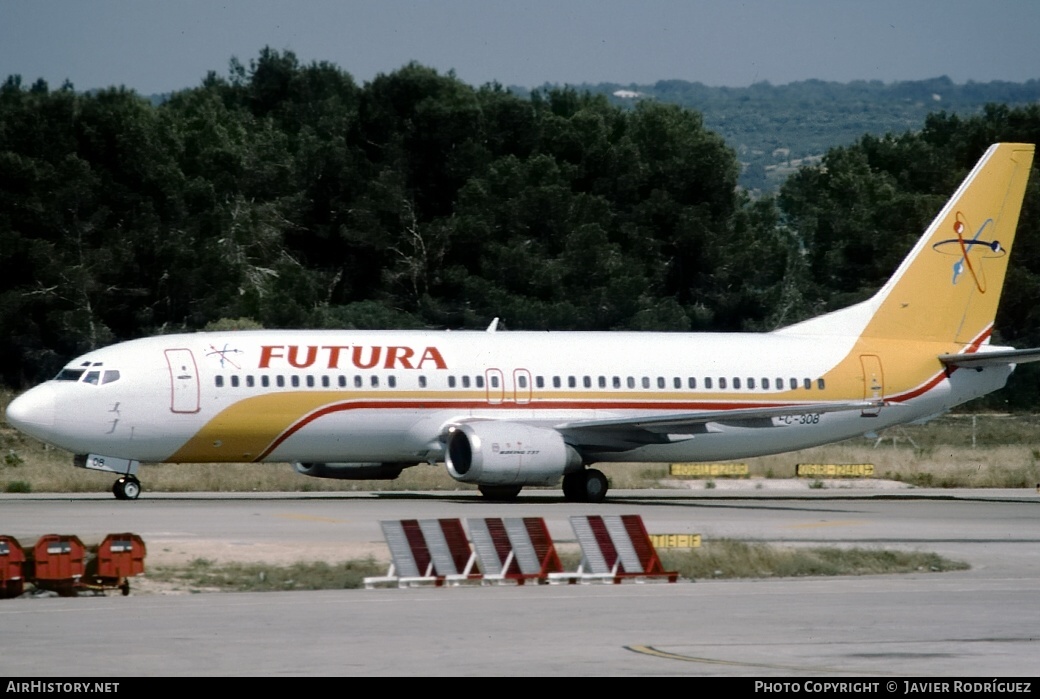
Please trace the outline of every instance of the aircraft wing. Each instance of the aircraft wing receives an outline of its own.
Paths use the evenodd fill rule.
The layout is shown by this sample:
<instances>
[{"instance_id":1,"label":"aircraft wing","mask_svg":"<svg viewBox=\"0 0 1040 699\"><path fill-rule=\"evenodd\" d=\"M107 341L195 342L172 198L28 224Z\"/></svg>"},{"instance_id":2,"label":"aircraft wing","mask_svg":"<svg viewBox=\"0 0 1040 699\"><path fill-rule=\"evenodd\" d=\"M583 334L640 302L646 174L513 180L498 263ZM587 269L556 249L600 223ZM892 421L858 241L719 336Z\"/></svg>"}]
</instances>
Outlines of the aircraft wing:
<instances>
[{"instance_id":1,"label":"aircraft wing","mask_svg":"<svg viewBox=\"0 0 1040 699\"><path fill-rule=\"evenodd\" d=\"M939 355L938 359L948 367L967 368L982 368L988 366L994 366L1026 363L1040 361L1040 348L1032 348L1017 350L1001 350L990 352L980 352L957 354L949 354Z\"/></svg>"},{"instance_id":2,"label":"aircraft wing","mask_svg":"<svg viewBox=\"0 0 1040 699\"><path fill-rule=\"evenodd\" d=\"M663 443L676 441L668 435L692 435L710 433L708 423L714 423L753 428L775 427L774 418L800 416L833 412L875 410L886 404L881 400L837 403L822 403L756 408L744 408L676 414L592 420L580 420L556 425L555 429L565 436L566 440L576 446L616 447L622 450L641 444Z\"/></svg>"}]
</instances>

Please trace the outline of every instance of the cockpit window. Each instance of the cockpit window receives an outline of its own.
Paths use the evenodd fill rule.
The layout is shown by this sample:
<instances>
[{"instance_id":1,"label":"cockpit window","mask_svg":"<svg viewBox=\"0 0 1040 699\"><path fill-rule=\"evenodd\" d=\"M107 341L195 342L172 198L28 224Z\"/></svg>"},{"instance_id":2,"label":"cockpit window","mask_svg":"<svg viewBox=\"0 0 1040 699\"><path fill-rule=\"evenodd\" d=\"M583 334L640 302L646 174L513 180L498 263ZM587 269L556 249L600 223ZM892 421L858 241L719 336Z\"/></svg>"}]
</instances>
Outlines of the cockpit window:
<instances>
[{"instance_id":1,"label":"cockpit window","mask_svg":"<svg viewBox=\"0 0 1040 699\"><path fill-rule=\"evenodd\" d=\"M97 386L100 376L100 371L89 371L83 379L83 383L89 383Z\"/></svg>"},{"instance_id":2,"label":"cockpit window","mask_svg":"<svg viewBox=\"0 0 1040 699\"><path fill-rule=\"evenodd\" d=\"M61 370L54 380L61 381L78 381L84 373L84 369L70 369L66 368Z\"/></svg>"},{"instance_id":3,"label":"cockpit window","mask_svg":"<svg viewBox=\"0 0 1040 699\"><path fill-rule=\"evenodd\" d=\"M117 370L106 370L103 375L101 383L106 384L114 382L120 379L120 372Z\"/></svg>"}]
</instances>

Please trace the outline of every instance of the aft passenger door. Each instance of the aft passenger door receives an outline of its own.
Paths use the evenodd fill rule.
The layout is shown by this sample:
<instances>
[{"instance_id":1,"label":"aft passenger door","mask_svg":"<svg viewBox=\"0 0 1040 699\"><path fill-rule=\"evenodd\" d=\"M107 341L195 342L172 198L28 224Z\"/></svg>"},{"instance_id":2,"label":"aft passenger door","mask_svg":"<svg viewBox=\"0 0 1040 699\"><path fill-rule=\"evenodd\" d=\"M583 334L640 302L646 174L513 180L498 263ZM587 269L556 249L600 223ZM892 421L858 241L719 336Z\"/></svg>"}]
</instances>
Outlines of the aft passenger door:
<instances>
[{"instance_id":1,"label":"aft passenger door","mask_svg":"<svg viewBox=\"0 0 1040 699\"><path fill-rule=\"evenodd\" d=\"M863 372L864 387L863 392L864 400L881 400L884 395L884 382L883 371L880 358L875 355L861 355L860 359ZM863 410L861 414L866 417L876 417L880 411L880 407Z\"/></svg>"}]
</instances>

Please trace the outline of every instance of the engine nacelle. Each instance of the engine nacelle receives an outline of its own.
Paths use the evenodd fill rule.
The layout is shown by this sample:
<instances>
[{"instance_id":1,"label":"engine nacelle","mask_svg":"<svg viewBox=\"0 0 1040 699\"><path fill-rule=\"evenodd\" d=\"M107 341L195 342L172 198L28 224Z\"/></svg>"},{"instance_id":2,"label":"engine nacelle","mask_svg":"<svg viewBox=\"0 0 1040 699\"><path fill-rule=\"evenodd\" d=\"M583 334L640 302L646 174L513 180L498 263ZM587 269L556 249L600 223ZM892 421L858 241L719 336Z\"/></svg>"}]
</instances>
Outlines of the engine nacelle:
<instances>
[{"instance_id":1,"label":"engine nacelle","mask_svg":"<svg viewBox=\"0 0 1040 699\"><path fill-rule=\"evenodd\" d=\"M294 463L294 468L298 473L312 477L334 479L357 480L392 480L397 478L405 467L403 464L374 462L370 463L301 463Z\"/></svg>"},{"instance_id":2,"label":"engine nacelle","mask_svg":"<svg viewBox=\"0 0 1040 699\"><path fill-rule=\"evenodd\" d=\"M566 444L560 434L554 430L507 422L483 421L464 424L451 428L447 441L445 461L449 474L458 481L483 485L554 485L564 473L581 467L582 459L573 447Z\"/></svg>"}]
</instances>

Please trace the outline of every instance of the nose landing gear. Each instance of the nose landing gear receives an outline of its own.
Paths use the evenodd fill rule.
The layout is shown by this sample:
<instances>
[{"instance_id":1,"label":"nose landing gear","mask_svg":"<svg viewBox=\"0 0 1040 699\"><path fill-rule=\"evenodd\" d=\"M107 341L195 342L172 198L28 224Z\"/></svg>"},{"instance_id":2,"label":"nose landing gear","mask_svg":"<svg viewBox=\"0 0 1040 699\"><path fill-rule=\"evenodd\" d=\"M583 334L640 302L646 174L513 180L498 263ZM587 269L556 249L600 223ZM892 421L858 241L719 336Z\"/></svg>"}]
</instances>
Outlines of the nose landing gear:
<instances>
[{"instance_id":1,"label":"nose landing gear","mask_svg":"<svg viewBox=\"0 0 1040 699\"><path fill-rule=\"evenodd\" d=\"M120 476L117 481L113 484L112 491L116 498L122 500L136 500L140 494L142 489L136 474L140 464L137 460L106 456L95 454L78 454L74 456L73 463L76 467L113 473Z\"/></svg>"},{"instance_id":2,"label":"nose landing gear","mask_svg":"<svg viewBox=\"0 0 1040 699\"><path fill-rule=\"evenodd\" d=\"M119 478L113 485L112 491L116 498L122 500L132 500L137 499L141 491L141 486L139 481L133 474Z\"/></svg>"}]
</instances>

